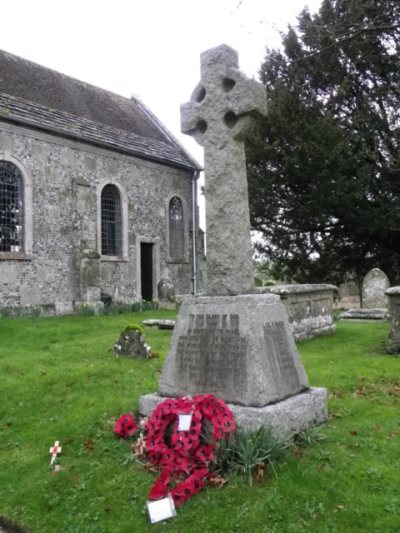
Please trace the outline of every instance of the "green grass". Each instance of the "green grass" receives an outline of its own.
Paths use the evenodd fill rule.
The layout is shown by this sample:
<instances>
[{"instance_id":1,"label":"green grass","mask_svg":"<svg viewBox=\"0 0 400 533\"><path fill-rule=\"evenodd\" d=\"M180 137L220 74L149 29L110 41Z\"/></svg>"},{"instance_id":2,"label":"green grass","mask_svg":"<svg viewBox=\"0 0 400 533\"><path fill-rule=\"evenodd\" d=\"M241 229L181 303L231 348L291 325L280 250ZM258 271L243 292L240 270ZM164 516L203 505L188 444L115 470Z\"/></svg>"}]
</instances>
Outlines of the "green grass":
<instances>
[{"instance_id":1,"label":"green grass","mask_svg":"<svg viewBox=\"0 0 400 533\"><path fill-rule=\"evenodd\" d=\"M290 450L277 468L277 476L271 471L260 484L250 487L247 479L233 476L224 488L207 488L178 509L178 517L150 527L145 511L146 499L155 477L132 459L129 442L115 439L112 426L120 414L137 408L139 395L156 390L158 378L170 339L170 331L146 329L146 340L160 358L147 360L115 358L111 350L121 330L133 323L140 323L146 318L174 318L174 312L148 311L124 315L0 320L0 515L36 533L142 532L289 532L400 532L400 358L385 355L384 342L388 334L388 325L384 323L339 323L336 335L300 343L299 347L311 384L329 388L329 421L322 428L302 436L302 443ZM56 475L49 470L49 447L58 439L63 447L59 462L63 470Z\"/></svg>"}]
</instances>

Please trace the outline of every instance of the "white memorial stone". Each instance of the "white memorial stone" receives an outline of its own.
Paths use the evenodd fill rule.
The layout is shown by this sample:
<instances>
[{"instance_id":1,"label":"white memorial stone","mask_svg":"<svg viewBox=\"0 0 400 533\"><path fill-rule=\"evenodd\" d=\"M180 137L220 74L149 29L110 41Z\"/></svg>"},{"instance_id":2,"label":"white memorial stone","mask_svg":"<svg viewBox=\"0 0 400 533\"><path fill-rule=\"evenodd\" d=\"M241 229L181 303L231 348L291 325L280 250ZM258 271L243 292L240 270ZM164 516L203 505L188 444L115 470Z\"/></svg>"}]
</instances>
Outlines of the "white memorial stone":
<instances>
[{"instance_id":1,"label":"white memorial stone","mask_svg":"<svg viewBox=\"0 0 400 533\"><path fill-rule=\"evenodd\" d=\"M388 299L384 292L391 286L389 280L386 274L378 268L374 268L368 272L364 278L362 288L362 308L388 308Z\"/></svg>"}]
</instances>

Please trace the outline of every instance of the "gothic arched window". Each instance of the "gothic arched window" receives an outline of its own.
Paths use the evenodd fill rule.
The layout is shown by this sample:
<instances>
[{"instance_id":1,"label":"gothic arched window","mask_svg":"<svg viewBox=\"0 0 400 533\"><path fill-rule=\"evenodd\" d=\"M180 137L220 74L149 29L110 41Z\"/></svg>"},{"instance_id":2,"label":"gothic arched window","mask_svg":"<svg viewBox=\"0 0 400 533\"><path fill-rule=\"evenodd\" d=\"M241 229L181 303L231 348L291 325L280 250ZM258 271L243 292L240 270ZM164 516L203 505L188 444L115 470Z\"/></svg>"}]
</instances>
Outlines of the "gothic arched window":
<instances>
[{"instance_id":1,"label":"gothic arched window","mask_svg":"<svg viewBox=\"0 0 400 533\"><path fill-rule=\"evenodd\" d=\"M24 207L23 186L23 181L21 173L17 166L10 161L0 160L0 252L23 252L24 215L23 211Z\"/></svg>"},{"instance_id":2,"label":"gothic arched window","mask_svg":"<svg viewBox=\"0 0 400 533\"><path fill-rule=\"evenodd\" d=\"M101 193L101 251L102 255L115 256L122 255L122 228L121 201L119 191L115 185L107 184L103 189Z\"/></svg>"},{"instance_id":3,"label":"gothic arched window","mask_svg":"<svg viewBox=\"0 0 400 533\"><path fill-rule=\"evenodd\" d=\"M169 254L171 258L182 258L184 255L184 230L183 207L181 199L175 196L171 198L169 205Z\"/></svg>"}]
</instances>

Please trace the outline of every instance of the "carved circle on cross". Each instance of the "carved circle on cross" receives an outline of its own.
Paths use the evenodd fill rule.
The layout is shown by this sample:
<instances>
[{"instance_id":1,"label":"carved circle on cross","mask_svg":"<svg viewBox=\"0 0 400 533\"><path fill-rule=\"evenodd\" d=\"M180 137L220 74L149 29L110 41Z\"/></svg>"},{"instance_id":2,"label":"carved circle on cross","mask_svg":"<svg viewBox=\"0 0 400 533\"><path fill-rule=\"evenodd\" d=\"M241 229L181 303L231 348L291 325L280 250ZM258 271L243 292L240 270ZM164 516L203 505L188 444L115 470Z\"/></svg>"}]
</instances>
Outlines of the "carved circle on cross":
<instances>
[{"instance_id":1,"label":"carved circle on cross","mask_svg":"<svg viewBox=\"0 0 400 533\"><path fill-rule=\"evenodd\" d=\"M190 101L181 106L181 126L182 132L193 136L198 143L202 145L208 140L213 144L230 139L243 140L247 133L253 116L258 114L266 115L266 94L264 86L254 80L250 80L239 70L237 52L225 44L202 53L201 59L201 80L193 92Z\"/></svg>"}]
</instances>

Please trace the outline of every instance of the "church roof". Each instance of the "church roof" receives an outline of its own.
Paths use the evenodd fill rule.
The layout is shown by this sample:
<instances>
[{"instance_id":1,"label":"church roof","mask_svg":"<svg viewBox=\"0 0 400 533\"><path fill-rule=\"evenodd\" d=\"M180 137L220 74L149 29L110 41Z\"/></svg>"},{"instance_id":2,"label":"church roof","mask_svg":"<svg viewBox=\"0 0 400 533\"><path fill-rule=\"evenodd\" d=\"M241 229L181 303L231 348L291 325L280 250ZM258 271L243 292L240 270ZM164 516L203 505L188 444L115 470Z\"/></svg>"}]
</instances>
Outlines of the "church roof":
<instances>
[{"instance_id":1,"label":"church roof","mask_svg":"<svg viewBox=\"0 0 400 533\"><path fill-rule=\"evenodd\" d=\"M143 158L190 169L200 169L198 163L188 154L174 137L142 102L135 98L127 98L78 80L6 52L0 50L0 119L51 132L62 136L80 140Z\"/></svg>"}]
</instances>

